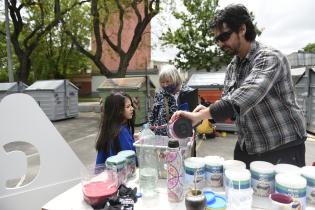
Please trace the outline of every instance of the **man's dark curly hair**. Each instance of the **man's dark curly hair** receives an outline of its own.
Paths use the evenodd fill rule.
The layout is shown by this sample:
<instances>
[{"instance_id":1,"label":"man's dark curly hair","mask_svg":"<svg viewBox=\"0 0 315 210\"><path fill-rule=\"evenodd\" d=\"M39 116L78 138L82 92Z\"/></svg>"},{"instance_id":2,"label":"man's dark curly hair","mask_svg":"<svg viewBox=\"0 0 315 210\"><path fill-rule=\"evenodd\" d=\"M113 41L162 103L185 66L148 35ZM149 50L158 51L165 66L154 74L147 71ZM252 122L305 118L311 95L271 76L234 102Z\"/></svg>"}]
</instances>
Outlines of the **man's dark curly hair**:
<instances>
[{"instance_id":1,"label":"man's dark curly hair","mask_svg":"<svg viewBox=\"0 0 315 210\"><path fill-rule=\"evenodd\" d=\"M255 27L252 21L252 18L247 9L244 5L240 4L231 4L221 10L216 11L213 19L210 23L209 27L212 29L217 28L222 29L223 27L223 23L226 23L227 27L231 29L233 32L237 32L238 33L242 24L246 24L246 30L245 39L248 41L254 41L256 37L256 34Z\"/></svg>"}]
</instances>

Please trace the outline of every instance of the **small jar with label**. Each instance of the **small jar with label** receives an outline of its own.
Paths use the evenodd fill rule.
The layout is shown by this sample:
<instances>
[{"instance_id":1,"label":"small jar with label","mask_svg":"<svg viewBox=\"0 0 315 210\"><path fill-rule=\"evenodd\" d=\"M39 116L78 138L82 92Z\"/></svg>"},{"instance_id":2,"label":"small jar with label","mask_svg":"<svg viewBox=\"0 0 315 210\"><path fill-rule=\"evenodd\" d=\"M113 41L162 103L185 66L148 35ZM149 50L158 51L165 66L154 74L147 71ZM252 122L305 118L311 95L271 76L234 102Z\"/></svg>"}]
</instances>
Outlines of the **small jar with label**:
<instances>
[{"instance_id":1,"label":"small jar with label","mask_svg":"<svg viewBox=\"0 0 315 210\"><path fill-rule=\"evenodd\" d=\"M136 156L135 151L131 150L125 150L121 151L116 155L121 156L126 158L127 172L127 178L130 178L135 177L136 173Z\"/></svg>"},{"instance_id":2,"label":"small jar with label","mask_svg":"<svg viewBox=\"0 0 315 210\"><path fill-rule=\"evenodd\" d=\"M116 172L118 177L118 185L125 184L127 179L127 174L126 159L125 157L117 155L107 158L105 165L106 164L106 169L112 170Z\"/></svg>"}]
</instances>

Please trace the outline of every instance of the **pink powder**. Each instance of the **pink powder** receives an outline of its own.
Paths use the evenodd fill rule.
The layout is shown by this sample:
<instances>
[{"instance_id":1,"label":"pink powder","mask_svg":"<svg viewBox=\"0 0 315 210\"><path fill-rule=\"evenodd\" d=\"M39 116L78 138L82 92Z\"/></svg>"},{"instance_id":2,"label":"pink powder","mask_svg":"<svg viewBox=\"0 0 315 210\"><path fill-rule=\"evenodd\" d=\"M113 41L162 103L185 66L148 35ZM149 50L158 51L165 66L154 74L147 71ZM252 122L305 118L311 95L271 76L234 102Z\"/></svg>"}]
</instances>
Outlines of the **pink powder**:
<instances>
[{"instance_id":1,"label":"pink powder","mask_svg":"<svg viewBox=\"0 0 315 210\"><path fill-rule=\"evenodd\" d=\"M91 182L83 186L83 190L84 198L89 204L93 205L97 205L105 201L105 199L115 194L117 191L118 190L116 185L110 182L103 182L100 181L96 182Z\"/></svg>"}]
</instances>

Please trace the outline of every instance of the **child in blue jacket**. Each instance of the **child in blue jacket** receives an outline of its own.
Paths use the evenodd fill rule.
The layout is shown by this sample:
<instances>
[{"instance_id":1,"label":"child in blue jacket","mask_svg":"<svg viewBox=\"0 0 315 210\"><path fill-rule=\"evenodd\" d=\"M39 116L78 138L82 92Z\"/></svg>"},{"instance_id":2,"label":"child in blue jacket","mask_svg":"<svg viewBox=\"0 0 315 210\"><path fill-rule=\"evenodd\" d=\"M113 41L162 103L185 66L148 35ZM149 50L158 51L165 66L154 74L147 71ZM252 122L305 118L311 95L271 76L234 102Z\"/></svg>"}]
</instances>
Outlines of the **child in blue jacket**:
<instances>
[{"instance_id":1,"label":"child in blue jacket","mask_svg":"<svg viewBox=\"0 0 315 210\"><path fill-rule=\"evenodd\" d=\"M132 99L128 94L122 93L113 93L107 97L104 104L102 117L100 125L100 129L98 137L96 144L97 155L96 160L96 164L101 164L105 163L106 159L111 156L116 155L119 151L126 150L135 150L133 145L134 141L134 137L135 111L133 105Z\"/></svg>"}]
</instances>

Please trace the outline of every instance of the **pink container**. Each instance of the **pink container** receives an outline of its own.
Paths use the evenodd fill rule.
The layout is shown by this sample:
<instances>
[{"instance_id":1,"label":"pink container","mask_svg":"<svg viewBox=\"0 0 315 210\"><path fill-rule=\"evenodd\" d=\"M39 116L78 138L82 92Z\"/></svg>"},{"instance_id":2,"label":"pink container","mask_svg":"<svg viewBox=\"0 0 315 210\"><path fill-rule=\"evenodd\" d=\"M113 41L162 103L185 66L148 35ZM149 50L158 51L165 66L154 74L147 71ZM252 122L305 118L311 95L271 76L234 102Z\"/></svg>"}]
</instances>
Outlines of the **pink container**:
<instances>
[{"instance_id":1,"label":"pink container","mask_svg":"<svg viewBox=\"0 0 315 210\"><path fill-rule=\"evenodd\" d=\"M108 198L116 194L118 190L118 179L117 174L116 172L112 170L106 169L105 165L98 165L96 166L92 166L82 170L81 173L81 180L83 196L85 201L89 204L93 206L103 205L107 198Z\"/></svg>"}]
</instances>

